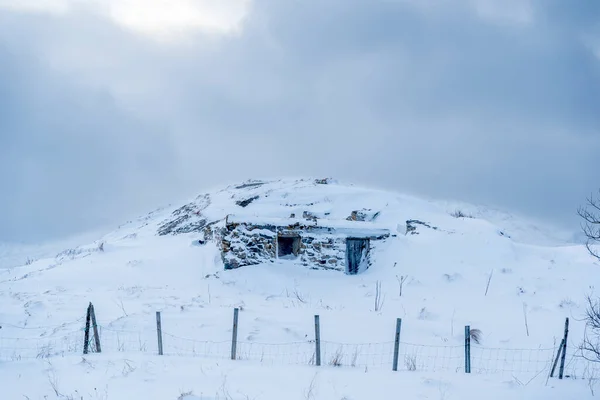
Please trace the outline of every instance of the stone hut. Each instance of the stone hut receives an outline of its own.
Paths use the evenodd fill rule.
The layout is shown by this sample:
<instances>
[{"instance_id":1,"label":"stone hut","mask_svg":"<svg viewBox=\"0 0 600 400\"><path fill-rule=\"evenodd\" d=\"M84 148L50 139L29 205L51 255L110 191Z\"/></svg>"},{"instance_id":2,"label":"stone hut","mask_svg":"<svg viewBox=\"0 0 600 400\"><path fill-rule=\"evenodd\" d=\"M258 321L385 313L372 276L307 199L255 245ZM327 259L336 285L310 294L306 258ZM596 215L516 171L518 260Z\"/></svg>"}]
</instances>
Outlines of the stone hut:
<instances>
[{"instance_id":1,"label":"stone hut","mask_svg":"<svg viewBox=\"0 0 600 400\"><path fill-rule=\"evenodd\" d=\"M390 236L389 230L377 228L373 223L358 221L338 221L319 219L307 215L297 218L293 215L288 219L274 218L240 217L229 215L220 236L222 257L226 270L278 260L293 260L311 268L339 270L352 275L357 274L367 269L370 264L370 255L373 241L384 240Z\"/></svg>"}]
</instances>

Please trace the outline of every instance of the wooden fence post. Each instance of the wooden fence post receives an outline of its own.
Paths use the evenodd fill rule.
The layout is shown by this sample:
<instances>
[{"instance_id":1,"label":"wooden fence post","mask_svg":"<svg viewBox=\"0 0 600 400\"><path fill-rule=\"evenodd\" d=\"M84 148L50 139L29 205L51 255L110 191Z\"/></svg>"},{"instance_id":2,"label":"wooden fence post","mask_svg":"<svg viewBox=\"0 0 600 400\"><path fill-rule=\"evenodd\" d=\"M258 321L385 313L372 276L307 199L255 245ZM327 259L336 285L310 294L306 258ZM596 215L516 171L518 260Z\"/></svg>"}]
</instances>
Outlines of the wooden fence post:
<instances>
[{"instance_id":1,"label":"wooden fence post","mask_svg":"<svg viewBox=\"0 0 600 400\"><path fill-rule=\"evenodd\" d=\"M231 359L234 360L236 359L237 346L237 342L238 320L238 316L239 310L238 308L234 308L233 327L232 340L231 355Z\"/></svg>"},{"instance_id":2,"label":"wooden fence post","mask_svg":"<svg viewBox=\"0 0 600 400\"><path fill-rule=\"evenodd\" d=\"M84 340L83 355L88 354L89 350L89 336L91 317L91 307L92 303L90 301L88 308L87 307L86 319L86 323L84 335Z\"/></svg>"},{"instance_id":3,"label":"wooden fence post","mask_svg":"<svg viewBox=\"0 0 600 400\"><path fill-rule=\"evenodd\" d=\"M315 315L314 317L315 321L315 334L316 352L315 354L316 358L316 365L319 366L321 365L321 357L320 336L320 320L319 315Z\"/></svg>"},{"instance_id":4,"label":"wooden fence post","mask_svg":"<svg viewBox=\"0 0 600 400\"><path fill-rule=\"evenodd\" d=\"M471 340L470 336L470 326L468 325L466 326L465 327L465 373L471 373L471 363L470 344Z\"/></svg>"},{"instance_id":5,"label":"wooden fence post","mask_svg":"<svg viewBox=\"0 0 600 400\"><path fill-rule=\"evenodd\" d=\"M161 313L156 311L157 336L158 340L158 354L162 356L163 354L163 345L162 334Z\"/></svg>"},{"instance_id":6,"label":"wooden fence post","mask_svg":"<svg viewBox=\"0 0 600 400\"><path fill-rule=\"evenodd\" d=\"M393 371L397 371L398 369L399 348L400 340L401 325L402 321L401 318L397 318L397 322L396 326L395 337L394 354L393 361Z\"/></svg>"},{"instance_id":7,"label":"wooden fence post","mask_svg":"<svg viewBox=\"0 0 600 400\"><path fill-rule=\"evenodd\" d=\"M567 344L568 336L569 322L569 318L566 318L564 332L564 336L562 344L562 351L561 362L559 372L559 379L563 379L565 361L566 357Z\"/></svg>"},{"instance_id":8,"label":"wooden fence post","mask_svg":"<svg viewBox=\"0 0 600 400\"><path fill-rule=\"evenodd\" d=\"M564 338L563 338L560 343L559 347L558 348L557 354L555 359L553 365L550 375L550 377L554 377L554 374L559 361L560 357L563 347Z\"/></svg>"},{"instance_id":9,"label":"wooden fence post","mask_svg":"<svg viewBox=\"0 0 600 400\"><path fill-rule=\"evenodd\" d=\"M101 345L98 330L96 319L95 312L93 304L90 303L91 313L91 320L93 329L94 337L95 344L97 353L101 353Z\"/></svg>"}]
</instances>

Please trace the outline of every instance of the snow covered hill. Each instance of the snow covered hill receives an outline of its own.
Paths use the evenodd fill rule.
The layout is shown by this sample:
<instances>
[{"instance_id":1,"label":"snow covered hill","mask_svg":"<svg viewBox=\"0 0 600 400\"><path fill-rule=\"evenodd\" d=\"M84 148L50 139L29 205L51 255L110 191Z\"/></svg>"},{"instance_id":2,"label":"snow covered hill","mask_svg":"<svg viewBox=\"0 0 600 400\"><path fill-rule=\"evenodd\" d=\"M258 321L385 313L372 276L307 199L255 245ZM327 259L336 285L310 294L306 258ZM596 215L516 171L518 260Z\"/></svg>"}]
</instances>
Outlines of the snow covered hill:
<instances>
[{"instance_id":1,"label":"snow covered hill","mask_svg":"<svg viewBox=\"0 0 600 400\"><path fill-rule=\"evenodd\" d=\"M21 267L0 270L0 382L7 399L81 398L86 399L281 399L350 399L393 398L456 399L513 399L592 398L596 367L577 356L576 348L583 338L585 299L600 282L598 268L583 246L566 242L567 235L540 228L500 212L464 204L430 201L409 196L341 184L333 180L290 179L270 182L251 181L191 199L183 204L162 208L127 223L91 244L62 251L56 257L39 259ZM280 260L224 271L220 249L207 233L222 227L228 215L276 219L307 213L323 220L344 221L355 210L367 210L378 227L388 229L393 235L373 248L372 265L361 274L351 276L339 271L310 269L295 260ZM89 302L93 302L100 329L102 353L82 356L84 316ZM566 380L546 379L562 335L566 316L570 319ZM472 375L464 374L464 325L481 331L481 341L472 345ZM399 372L391 372L396 318L402 318ZM314 366L314 317L320 315L323 366ZM239 307L238 360L231 361L232 314ZM161 312L165 356L157 356L156 311Z\"/></svg>"}]
</instances>

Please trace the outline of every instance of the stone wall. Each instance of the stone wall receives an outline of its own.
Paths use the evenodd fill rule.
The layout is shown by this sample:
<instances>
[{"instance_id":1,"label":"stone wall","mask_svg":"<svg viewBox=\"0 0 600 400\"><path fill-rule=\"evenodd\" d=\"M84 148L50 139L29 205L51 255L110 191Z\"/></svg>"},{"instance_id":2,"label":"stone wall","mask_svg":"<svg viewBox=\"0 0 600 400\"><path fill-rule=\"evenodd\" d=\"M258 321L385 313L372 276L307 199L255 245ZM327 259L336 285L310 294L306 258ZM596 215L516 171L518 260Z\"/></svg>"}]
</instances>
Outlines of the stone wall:
<instances>
[{"instance_id":1,"label":"stone wall","mask_svg":"<svg viewBox=\"0 0 600 400\"><path fill-rule=\"evenodd\" d=\"M221 245L222 257L224 263L225 269L232 269L248 265L254 265L271 261L276 258L276 240L277 236L275 232L270 230L252 226L247 226L243 224L228 224L221 233L221 237L220 241Z\"/></svg>"},{"instance_id":2,"label":"stone wall","mask_svg":"<svg viewBox=\"0 0 600 400\"><path fill-rule=\"evenodd\" d=\"M320 235L308 236L302 236L302 246L300 258L303 264L307 266L311 266L316 268L333 269L343 271L345 270L345 257L346 247L345 238L331 235Z\"/></svg>"},{"instance_id":3,"label":"stone wall","mask_svg":"<svg viewBox=\"0 0 600 400\"><path fill-rule=\"evenodd\" d=\"M226 269L232 269L244 266L272 262L276 259L277 243L278 234L285 235L300 235L301 239L300 251L296 260L306 266L322 269L331 269L345 271L345 258L346 246L345 237L335 234L334 230L324 228L311 230L300 226L278 227L267 225L259 225L236 223L226 225L219 234L223 261Z\"/></svg>"},{"instance_id":4,"label":"stone wall","mask_svg":"<svg viewBox=\"0 0 600 400\"><path fill-rule=\"evenodd\" d=\"M233 269L245 266L273 262L277 259L278 243L278 235L290 237L297 235L301 237L299 253L295 261L311 268L346 271L346 238L363 229L361 234L370 239L370 244L374 240L382 240L389 237L389 232L378 230L364 232L364 227L351 228L350 233L342 234L339 229L315 224L309 220L303 221L289 220L285 226L266 224L257 224L245 222L232 222L232 220L226 220L224 226L214 232L215 238L220 245L225 269ZM366 255L368 261L370 247L368 247Z\"/></svg>"}]
</instances>

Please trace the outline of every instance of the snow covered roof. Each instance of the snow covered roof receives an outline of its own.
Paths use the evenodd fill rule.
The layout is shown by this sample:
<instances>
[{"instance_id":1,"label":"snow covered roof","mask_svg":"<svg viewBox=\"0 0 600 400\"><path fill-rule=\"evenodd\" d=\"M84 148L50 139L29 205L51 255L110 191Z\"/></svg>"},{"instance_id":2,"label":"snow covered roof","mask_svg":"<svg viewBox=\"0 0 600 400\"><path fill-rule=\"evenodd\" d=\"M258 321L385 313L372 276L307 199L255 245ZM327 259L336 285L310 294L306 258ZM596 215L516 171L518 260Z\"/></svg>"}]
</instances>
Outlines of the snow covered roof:
<instances>
[{"instance_id":1,"label":"snow covered roof","mask_svg":"<svg viewBox=\"0 0 600 400\"><path fill-rule=\"evenodd\" d=\"M249 216L227 215L227 224L247 224L259 226L286 227L293 229L314 231L321 229L332 231L331 233L340 234L351 237L386 237L390 235L390 230L378 224L370 222L340 220L293 218L277 218L271 217Z\"/></svg>"}]
</instances>

